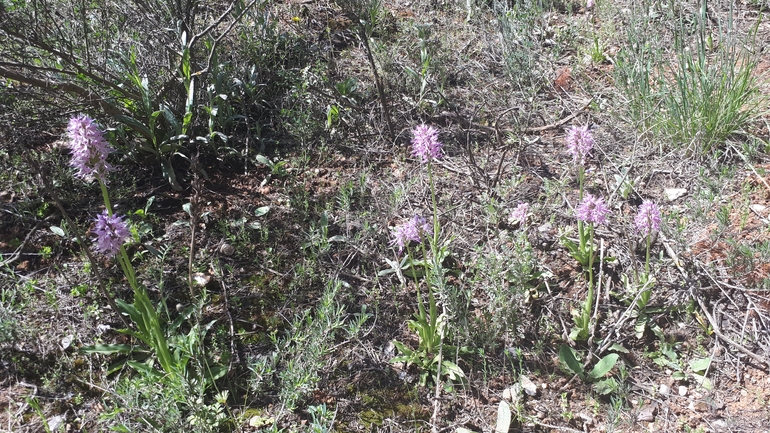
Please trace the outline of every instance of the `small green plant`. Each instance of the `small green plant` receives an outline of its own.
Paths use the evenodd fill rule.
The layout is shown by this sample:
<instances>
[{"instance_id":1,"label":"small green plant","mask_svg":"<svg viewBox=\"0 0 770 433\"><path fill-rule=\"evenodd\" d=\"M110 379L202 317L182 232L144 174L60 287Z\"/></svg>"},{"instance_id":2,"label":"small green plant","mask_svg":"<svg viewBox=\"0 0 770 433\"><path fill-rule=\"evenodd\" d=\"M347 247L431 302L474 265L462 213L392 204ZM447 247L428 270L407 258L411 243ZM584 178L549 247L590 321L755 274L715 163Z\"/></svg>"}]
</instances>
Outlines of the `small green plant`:
<instances>
[{"instance_id":1,"label":"small green plant","mask_svg":"<svg viewBox=\"0 0 770 433\"><path fill-rule=\"evenodd\" d=\"M430 25L425 24L423 25L416 25L420 49L420 69L417 71L407 66L405 69L409 76L418 82L420 87L417 100L417 106L422 107L428 92L428 86L431 81L431 64L433 57L430 40L431 34L431 29ZM436 105L441 101L427 101Z\"/></svg>"},{"instance_id":2,"label":"small green plant","mask_svg":"<svg viewBox=\"0 0 770 433\"><path fill-rule=\"evenodd\" d=\"M451 381L463 380L465 376L461 368L453 362L444 358L445 349L449 354L456 349L444 343L447 328L446 323L448 319L445 305L439 313L434 290L444 293L446 286L446 279L443 261L449 254L448 241L441 244L439 238L441 229L432 170L432 160L441 157L442 144L438 139L438 131L426 125L420 125L413 129L413 154L426 164L431 195L433 220L431 225L423 217L416 215L409 221L397 227L393 233L394 238L391 244L399 246L399 253L406 249L409 263L413 268L412 276L417 293L417 306L418 310L413 319L408 322L409 329L417 333L419 342L417 349L412 349L397 341L393 342L401 354L391 359L391 362L404 362L417 365L420 370L420 384L425 387L429 375L436 380L437 387L441 376L446 376L451 380L447 386L451 386ZM427 302L422 298L421 285L414 267L419 264L423 268L428 296ZM416 262L409 242L418 242L422 253L422 260ZM425 247L426 239L430 250Z\"/></svg>"},{"instance_id":3,"label":"small green plant","mask_svg":"<svg viewBox=\"0 0 770 433\"><path fill-rule=\"evenodd\" d=\"M559 353L559 358L567 367L571 371L579 377L583 381L589 383L594 383L595 388L600 394L605 395L617 388L617 382L612 378L603 378L615 365L618 360L619 355L615 353L608 354L601 358L594 366L590 372L586 372L578 359L574 350L567 345L563 344L560 348Z\"/></svg>"},{"instance_id":4,"label":"small green plant","mask_svg":"<svg viewBox=\"0 0 770 433\"><path fill-rule=\"evenodd\" d=\"M508 75L518 90L529 95L536 95L546 82L541 49L546 25L544 17L546 11L544 7L546 2L527 0L520 2L513 2L509 9L497 11L503 50L503 55Z\"/></svg>"},{"instance_id":5,"label":"small green plant","mask_svg":"<svg viewBox=\"0 0 770 433\"><path fill-rule=\"evenodd\" d=\"M598 36L594 35L593 42L589 50L589 52L592 62L598 64L604 63L607 59L605 53L604 45L600 43Z\"/></svg>"},{"instance_id":6,"label":"small green plant","mask_svg":"<svg viewBox=\"0 0 770 433\"><path fill-rule=\"evenodd\" d=\"M39 253L44 260L48 260L52 257L53 251L52 247L50 246L43 246L39 251Z\"/></svg>"},{"instance_id":7,"label":"small green plant","mask_svg":"<svg viewBox=\"0 0 770 433\"><path fill-rule=\"evenodd\" d=\"M5 304L4 298L0 304L0 345L8 343L13 343L18 338L18 321L12 311L11 312Z\"/></svg>"},{"instance_id":8,"label":"small green plant","mask_svg":"<svg viewBox=\"0 0 770 433\"><path fill-rule=\"evenodd\" d=\"M715 53L710 34L707 34L706 23L708 19L704 16L699 16L693 51L685 38L687 30L681 22L676 39L678 62L673 72L674 76L672 84L664 96L667 131L686 146L693 144L698 152L709 153L732 135L744 131L745 127L761 113L763 101L753 73L758 61L752 57L750 49L743 49L743 43L733 40L731 22L725 35L721 33L719 47ZM757 26L749 36L755 39ZM749 42L750 47L756 43Z\"/></svg>"},{"instance_id":9,"label":"small green plant","mask_svg":"<svg viewBox=\"0 0 770 433\"><path fill-rule=\"evenodd\" d=\"M653 288L656 282L654 277L651 272L650 263L650 250L653 242L653 238L657 238L657 233L660 229L661 219L661 215L660 211L655 203L646 199L639 208L639 211L634 220L636 232L644 236L645 248L645 265L643 273L638 271L636 281L639 292L635 299L636 307L636 317L635 334L637 338L641 338L649 324L648 314L655 312L648 307ZM627 276L623 275L621 278L628 291L634 292L633 288Z\"/></svg>"},{"instance_id":10,"label":"small green plant","mask_svg":"<svg viewBox=\"0 0 770 433\"><path fill-rule=\"evenodd\" d=\"M652 359L655 364L673 371L672 378L676 380L685 381L692 380L699 386L709 390L714 389L711 381L706 377L712 363L711 357L699 358L694 358L687 362L683 359L678 352L679 345L670 343L666 340L665 336L661 330L655 328L654 332L659 341L659 349L646 355Z\"/></svg>"},{"instance_id":11,"label":"small green plant","mask_svg":"<svg viewBox=\"0 0 770 433\"><path fill-rule=\"evenodd\" d=\"M336 412L330 412L327 408L325 404L320 404L322 405L308 407L307 411L311 416L311 422L309 426L309 431L312 433L332 433L336 430L333 429Z\"/></svg>"}]
</instances>

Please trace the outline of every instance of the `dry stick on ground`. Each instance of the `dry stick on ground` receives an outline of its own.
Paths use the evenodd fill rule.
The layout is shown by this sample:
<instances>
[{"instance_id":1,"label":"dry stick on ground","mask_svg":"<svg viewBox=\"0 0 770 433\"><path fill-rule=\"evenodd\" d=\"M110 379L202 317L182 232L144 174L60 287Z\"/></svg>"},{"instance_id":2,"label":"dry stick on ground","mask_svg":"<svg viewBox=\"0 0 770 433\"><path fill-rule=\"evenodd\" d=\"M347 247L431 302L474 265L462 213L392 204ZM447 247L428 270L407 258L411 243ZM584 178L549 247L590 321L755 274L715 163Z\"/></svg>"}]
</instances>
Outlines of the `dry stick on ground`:
<instances>
[{"instance_id":1,"label":"dry stick on ground","mask_svg":"<svg viewBox=\"0 0 770 433\"><path fill-rule=\"evenodd\" d=\"M225 311L227 315L229 324L230 346L231 355L230 360L229 370L232 370L234 363L240 364L240 360L238 352L235 350L234 335L234 324L230 308L228 288L224 280L224 273L218 261L215 266L212 262L213 269L218 270L217 274L219 275L221 288L222 287L225 305Z\"/></svg>"},{"instance_id":2,"label":"dry stick on ground","mask_svg":"<svg viewBox=\"0 0 770 433\"><path fill-rule=\"evenodd\" d=\"M439 117L455 121L467 128L475 128L490 134L497 134L501 132L510 133L519 133L523 134L539 132L543 132L548 130L557 128L571 121L587 108L588 108L593 101L593 99L591 99L578 110L572 114L554 123L537 127L531 127L520 129L499 129L476 123L466 119L457 113L445 111L440 113ZM507 109L503 114L507 113L511 109Z\"/></svg>"},{"instance_id":3,"label":"dry stick on ground","mask_svg":"<svg viewBox=\"0 0 770 433\"><path fill-rule=\"evenodd\" d=\"M200 184L200 179L198 175L198 161L197 156L192 158L192 164L193 180L192 185L193 193L190 199L188 210L189 211L191 232L190 237L190 241L188 263L188 283L190 294L190 302L195 301L195 294L193 276L193 270L195 250L195 245L196 229L198 221L198 211Z\"/></svg>"},{"instance_id":4,"label":"dry stick on ground","mask_svg":"<svg viewBox=\"0 0 770 433\"><path fill-rule=\"evenodd\" d=\"M770 371L770 360L754 353L740 344L731 339L722 333L716 321L708 311L704 302L699 297L694 296L696 300L716 335L731 346L750 357L759 363L760 366L764 364L767 368L760 368L765 371ZM659 233L659 236L666 251L673 260L675 265L683 276L687 279L687 274L681 265L680 259L669 244L663 233Z\"/></svg>"},{"instance_id":5,"label":"dry stick on ground","mask_svg":"<svg viewBox=\"0 0 770 433\"><path fill-rule=\"evenodd\" d=\"M96 274L97 284L103 297L105 297L111 307L121 320L126 328L130 328L129 324L126 319L122 314L115 301L108 293L104 284L105 279L101 272L101 268L88 247L74 222L64 208L49 179L45 174L37 161L31 157L27 157L27 161L38 175L45 190L61 213L68 225L74 232L77 240L87 257L91 266L92 271Z\"/></svg>"},{"instance_id":6,"label":"dry stick on ground","mask_svg":"<svg viewBox=\"0 0 770 433\"><path fill-rule=\"evenodd\" d=\"M364 46L368 61L369 61L375 80L376 87L379 95L382 111L386 121L389 133L391 139L395 139L394 130L388 107L386 96L381 78L377 70L376 64L373 57L369 41L369 37L363 24L359 24L359 36Z\"/></svg>"},{"instance_id":7,"label":"dry stick on ground","mask_svg":"<svg viewBox=\"0 0 770 433\"><path fill-rule=\"evenodd\" d=\"M599 272L597 277L596 292L594 296L595 302L594 311L590 326L589 347L593 345L599 312L599 308L601 297L601 286L603 274L604 252L604 243L602 238L600 241L600 253ZM584 368L590 363L590 358Z\"/></svg>"},{"instance_id":8,"label":"dry stick on ground","mask_svg":"<svg viewBox=\"0 0 770 433\"><path fill-rule=\"evenodd\" d=\"M34 233L39 229L43 222L43 220L39 220L32 229L27 235L23 241L15 250L9 258L2 261L0 261L0 267L4 267L11 264L18 259L21 255L23 250L26 246Z\"/></svg>"}]
</instances>

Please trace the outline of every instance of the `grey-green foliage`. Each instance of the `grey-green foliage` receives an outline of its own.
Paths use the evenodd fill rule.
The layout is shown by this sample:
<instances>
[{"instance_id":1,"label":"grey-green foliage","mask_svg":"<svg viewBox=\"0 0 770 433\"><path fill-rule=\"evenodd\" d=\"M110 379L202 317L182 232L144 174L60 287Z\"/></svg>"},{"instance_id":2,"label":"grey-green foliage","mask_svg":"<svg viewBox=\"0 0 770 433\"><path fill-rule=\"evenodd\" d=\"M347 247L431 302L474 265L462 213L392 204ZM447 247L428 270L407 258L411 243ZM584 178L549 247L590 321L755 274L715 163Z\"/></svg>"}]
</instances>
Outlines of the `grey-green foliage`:
<instances>
[{"instance_id":1,"label":"grey-green foliage","mask_svg":"<svg viewBox=\"0 0 770 433\"><path fill-rule=\"evenodd\" d=\"M615 74L617 87L623 92L628 101L627 107L632 120L640 123L640 129L649 128L654 122L652 115L656 111L660 98L658 94L660 90L656 83L656 76L657 68L661 63L662 54L660 44L661 33L655 28L653 19L647 16L648 9L637 2L631 2L629 16L630 22L625 27L626 45L618 54L616 60Z\"/></svg>"},{"instance_id":2,"label":"grey-green foliage","mask_svg":"<svg viewBox=\"0 0 770 433\"><path fill-rule=\"evenodd\" d=\"M511 337L520 322L521 306L537 287L540 282L541 274L525 231L520 231L508 236L504 235L497 250L483 251L474 265L476 276L474 286L480 288L482 298L477 306L481 314L475 319L476 323L471 326L470 333L476 345L488 349L493 349L501 343L500 337Z\"/></svg>"},{"instance_id":3,"label":"grey-green foliage","mask_svg":"<svg viewBox=\"0 0 770 433\"><path fill-rule=\"evenodd\" d=\"M0 303L0 345L8 343L12 343L16 340L17 336L18 321L12 311L6 307L3 303Z\"/></svg>"},{"instance_id":4,"label":"grey-green foliage","mask_svg":"<svg viewBox=\"0 0 770 433\"><path fill-rule=\"evenodd\" d=\"M696 152L708 153L734 134L745 133L748 125L766 109L766 98L760 95L758 85L753 73L757 63L755 54L757 25L750 29L745 39L740 38L732 20L732 9L726 22L715 17L713 22L706 17L704 10L691 14L681 11L679 17L674 17L672 10L662 11L654 4L643 1L632 1L628 15L629 23L625 26L626 44L616 58L616 82L628 100L629 114L641 130L658 132L678 146L691 147Z\"/></svg>"},{"instance_id":5,"label":"grey-green foliage","mask_svg":"<svg viewBox=\"0 0 770 433\"><path fill-rule=\"evenodd\" d=\"M550 6L549 1L537 0L523 0L514 2L510 5L506 2L495 2L495 7L499 22L503 53L502 54L509 77L520 91L533 95L546 83L544 59L542 52L542 46L546 36L546 23L544 14Z\"/></svg>"},{"instance_id":6,"label":"grey-green foliage","mask_svg":"<svg viewBox=\"0 0 770 433\"><path fill-rule=\"evenodd\" d=\"M295 410L309 393L316 388L327 357L333 350L338 332L344 329L345 321L345 308L336 302L336 297L343 283L338 280L329 282L318 304L312 309L307 309L296 317L284 336L272 336L276 350L269 355L256 358L250 362L249 368L253 374L250 380L252 390L259 393L277 387L277 393L284 406L289 410Z\"/></svg>"},{"instance_id":7,"label":"grey-green foliage","mask_svg":"<svg viewBox=\"0 0 770 433\"><path fill-rule=\"evenodd\" d=\"M67 0L12 1L0 3L0 78L24 84L29 89L38 89L43 98L51 98L52 103L84 104L98 117L109 115L123 126L115 130L115 136L132 145L127 150L154 157L159 160L169 182L178 189L171 160L185 146L211 142L226 143L228 138L220 129L231 127L235 119L229 101L252 80L235 81L216 55L220 41L260 0L222 0L209 5L221 11L210 15L197 0L165 0L149 3L143 0L120 2L101 0L82 2ZM209 125L202 125L206 117Z\"/></svg>"},{"instance_id":8,"label":"grey-green foliage","mask_svg":"<svg viewBox=\"0 0 770 433\"><path fill-rule=\"evenodd\" d=\"M668 133L683 146L693 145L696 151L707 153L735 133L745 133L745 127L761 113L763 101L753 74L757 61L744 46L744 42L737 39L731 24L716 31L706 28L704 22L708 19L698 16L697 29L690 37L684 24L680 24L676 39L677 58L678 62L664 97L667 117L665 124ZM754 40L749 40L747 46L755 46ZM718 41L713 40L712 32Z\"/></svg>"}]
</instances>

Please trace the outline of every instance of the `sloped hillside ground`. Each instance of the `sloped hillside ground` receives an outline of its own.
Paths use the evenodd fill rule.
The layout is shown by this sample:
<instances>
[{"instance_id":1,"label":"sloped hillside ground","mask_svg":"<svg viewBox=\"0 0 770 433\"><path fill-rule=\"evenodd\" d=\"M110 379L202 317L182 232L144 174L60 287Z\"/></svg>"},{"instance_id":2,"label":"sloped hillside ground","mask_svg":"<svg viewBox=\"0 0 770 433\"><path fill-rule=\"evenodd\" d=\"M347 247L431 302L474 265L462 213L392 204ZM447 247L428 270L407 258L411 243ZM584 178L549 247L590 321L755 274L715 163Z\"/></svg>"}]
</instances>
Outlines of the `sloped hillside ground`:
<instances>
[{"instance_id":1,"label":"sloped hillside ground","mask_svg":"<svg viewBox=\"0 0 770 433\"><path fill-rule=\"evenodd\" d=\"M175 167L176 189L155 156L135 151L145 140L137 128L74 98L56 103L19 79L0 78L0 253L0 431L272 431L405 432L580 431L753 432L770 430L770 115L768 111L770 23L765 2L709 2L707 7L676 2L382 2L291 1L258 3L221 41L222 80L248 81L233 71L250 70L256 94L234 93L216 99L200 90L192 124L205 132L212 107L233 109L226 142L189 139L166 161ZM193 354L183 375L170 375L135 334L136 324L114 310L108 298L132 302L134 294L116 259L97 255L92 264L75 235L81 231L90 249L94 219L104 208L99 185L72 177L66 122L81 111L97 119L116 148L107 184L115 209L130 221L132 237L125 246L141 283L157 308L175 355ZM438 353L404 363L397 342L416 351L422 338L409 323L429 297L425 263L408 266L393 239L394 228L420 215L432 221L434 193L441 247L441 286L434 286L444 344L440 357L463 372L454 379L426 368ZM606 223L595 226L594 294L587 337L574 338L575 319L588 295L589 271L571 255L566 243L579 241L576 208L586 193L603 198L609 210ZM443 154L428 166L412 153L413 128L422 123L437 129ZM641 203L655 201L663 219L648 243L633 224ZM586 125L596 143L582 165L568 152L568 131ZM92 353L89 345L136 345L132 353ZM497 416L503 401L512 414L508 431ZM524 223L510 216L522 202L530 206ZM408 251L418 259L430 254L413 242ZM215 380L206 379L213 366L224 367ZM639 283L648 259L651 281ZM644 288L651 288L647 305L638 304ZM63 218L56 201L67 211L77 228ZM579 167L585 168L584 192L580 192ZM228 5L205 16L213 22Z\"/></svg>"}]
</instances>

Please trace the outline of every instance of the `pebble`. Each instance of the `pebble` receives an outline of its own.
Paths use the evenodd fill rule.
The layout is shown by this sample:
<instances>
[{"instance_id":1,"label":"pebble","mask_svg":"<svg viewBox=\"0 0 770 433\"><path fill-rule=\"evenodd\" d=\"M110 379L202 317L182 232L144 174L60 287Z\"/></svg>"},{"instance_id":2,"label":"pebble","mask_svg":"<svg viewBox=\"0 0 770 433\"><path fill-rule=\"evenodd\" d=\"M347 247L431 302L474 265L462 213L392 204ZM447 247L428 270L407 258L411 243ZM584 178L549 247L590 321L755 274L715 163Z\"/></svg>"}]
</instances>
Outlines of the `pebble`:
<instances>
[{"instance_id":1,"label":"pebble","mask_svg":"<svg viewBox=\"0 0 770 433\"><path fill-rule=\"evenodd\" d=\"M661 384L659 388L659 393L664 396L669 396L671 391L670 387L664 384Z\"/></svg>"},{"instance_id":2,"label":"pebble","mask_svg":"<svg viewBox=\"0 0 770 433\"><path fill-rule=\"evenodd\" d=\"M593 417L588 414L584 413L580 412L582 413L578 413L578 417L583 420L584 425L588 426L593 425L594 421Z\"/></svg>"},{"instance_id":3,"label":"pebble","mask_svg":"<svg viewBox=\"0 0 770 433\"><path fill-rule=\"evenodd\" d=\"M220 253L221 253L227 256L232 256L235 252L235 247L230 244L226 243L223 243L220 248Z\"/></svg>"},{"instance_id":4,"label":"pebble","mask_svg":"<svg viewBox=\"0 0 770 433\"><path fill-rule=\"evenodd\" d=\"M711 425L714 429L716 431L727 431L728 427L728 425L726 421L720 419L712 422Z\"/></svg>"},{"instance_id":5,"label":"pebble","mask_svg":"<svg viewBox=\"0 0 770 433\"><path fill-rule=\"evenodd\" d=\"M522 375L520 378L521 387L523 388L527 395L532 396L536 396L538 389L536 385L526 376Z\"/></svg>"},{"instance_id":6,"label":"pebble","mask_svg":"<svg viewBox=\"0 0 770 433\"><path fill-rule=\"evenodd\" d=\"M678 394L681 396L686 396L688 391L688 388L685 386L679 386L678 389Z\"/></svg>"},{"instance_id":7,"label":"pebble","mask_svg":"<svg viewBox=\"0 0 770 433\"><path fill-rule=\"evenodd\" d=\"M664 194L669 201L673 201L687 194L687 189L679 188L665 188L664 190Z\"/></svg>"}]
</instances>

